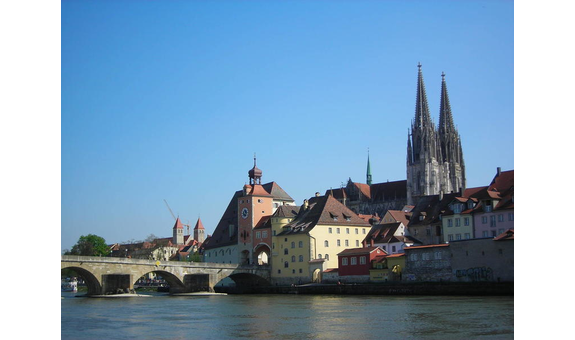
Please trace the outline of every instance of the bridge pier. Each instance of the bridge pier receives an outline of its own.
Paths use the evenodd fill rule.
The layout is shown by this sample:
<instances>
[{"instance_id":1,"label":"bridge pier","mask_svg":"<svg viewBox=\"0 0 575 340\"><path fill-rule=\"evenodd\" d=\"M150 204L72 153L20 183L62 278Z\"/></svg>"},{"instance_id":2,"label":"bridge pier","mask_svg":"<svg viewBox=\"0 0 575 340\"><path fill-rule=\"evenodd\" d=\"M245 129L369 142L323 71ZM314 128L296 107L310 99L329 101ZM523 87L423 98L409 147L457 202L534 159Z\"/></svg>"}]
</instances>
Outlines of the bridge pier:
<instances>
[{"instance_id":1,"label":"bridge pier","mask_svg":"<svg viewBox=\"0 0 575 340\"><path fill-rule=\"evenodd\" d=\"M205 274L189 274L184 276L184 283L186 292L206 292L204 291L213 292L213 288L215 284L214 280L213 275Z\"/></svg>"},{"instance_id":2,"label":"bridge pier","mask_svg":"<svg viewBox=\"0 0 575 340\"><path fill-rule=\"evenodd\" d=\"M132 275L128 274L102 274L102 286L101 293L102 295L120 293L118 292L126 293L132 291L134 287L132 282L134 281Z\"/></svg>"}]
</instances>

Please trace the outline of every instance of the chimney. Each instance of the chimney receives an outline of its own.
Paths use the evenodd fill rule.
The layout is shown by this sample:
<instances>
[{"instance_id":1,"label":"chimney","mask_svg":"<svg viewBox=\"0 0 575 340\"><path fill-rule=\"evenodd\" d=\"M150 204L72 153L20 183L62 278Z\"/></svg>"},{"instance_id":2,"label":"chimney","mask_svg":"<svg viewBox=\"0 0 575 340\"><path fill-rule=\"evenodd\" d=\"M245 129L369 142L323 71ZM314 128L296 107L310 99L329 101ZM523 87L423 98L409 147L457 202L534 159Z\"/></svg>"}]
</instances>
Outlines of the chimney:
<instances>
[{"instance_id":1,"label":"chimney","mask_svg":"<svg viewBox=\"0 0 575 340\"><path fill-rule=\"evenodd\" d=\"M319 197L320 195L319 191L318 193L317 191L315 194L315 197Z\"/></svg>"},{"instance_id":2,"label":"chimney","mask_svg":"<svg viewBox=\"0 0 575 340\"><path fill-rule=\"evenodd\" d=\"M304 202L302 206L302 210L304 210L304 211L308 209L308 200L306 199L304 199Z\"/></svg>"},{"instance_id":3,"label":"chimney","mask_svg":"<svg viewBox=\"0 0 575 340\"><path fill-rule=\"evenodd\" d=\"M497 167L497 176L500 176L501 174L501 167Z\"/></svg>"},{"instance_id":4,"label":"chimney","mask_svg":"<svg viewBox=\"0 0 575 340\"><path fill-rule=\"evenodd\" d=\"M374 245L374 241L372 237L370 240L370 246L373 247Z\"/></svg>"}]
</instances>

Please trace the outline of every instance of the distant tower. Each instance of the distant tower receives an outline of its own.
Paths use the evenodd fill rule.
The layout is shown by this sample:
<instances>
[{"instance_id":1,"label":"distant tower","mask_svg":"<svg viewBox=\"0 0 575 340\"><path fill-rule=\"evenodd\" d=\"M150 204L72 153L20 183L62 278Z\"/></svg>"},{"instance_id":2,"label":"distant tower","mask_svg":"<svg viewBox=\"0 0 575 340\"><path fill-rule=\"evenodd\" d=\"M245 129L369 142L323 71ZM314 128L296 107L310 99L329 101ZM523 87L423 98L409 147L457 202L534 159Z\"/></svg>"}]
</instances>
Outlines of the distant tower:
<instances>
[{"instance_id":1,"label":"distant tower","mask_svg":"<svg viewBox=\"0 0 575 340\"><path fill-rule=\"evenodd\" d=\"M178 217L173 228L173 238L172 243L175 245L183 245L184 243L184 229L179 217Z\"/></svg>"},{"instance_id":2,"label":"distant tower","mask_svg":"<svg viewBox=\"0 0 575 340\"><path fill-rule=\"evenodd\" d=\"M197 242L202 243L204 242L205 238L205 230L200 218L198 218L198 220L194 228L194 238Z\"/></svg>"},{"instance_id":3,"label":"distant tower","mask_svg":"<svg viewBox=\"0 0 575 340\"><path fill-rule=\"evenodd\" d=\"M370 166L369 152L369 148L368 151L368 156L367 167L366 180L366 184L371 186L372 182L372 178Z\"/></svg>"}]
</instances>

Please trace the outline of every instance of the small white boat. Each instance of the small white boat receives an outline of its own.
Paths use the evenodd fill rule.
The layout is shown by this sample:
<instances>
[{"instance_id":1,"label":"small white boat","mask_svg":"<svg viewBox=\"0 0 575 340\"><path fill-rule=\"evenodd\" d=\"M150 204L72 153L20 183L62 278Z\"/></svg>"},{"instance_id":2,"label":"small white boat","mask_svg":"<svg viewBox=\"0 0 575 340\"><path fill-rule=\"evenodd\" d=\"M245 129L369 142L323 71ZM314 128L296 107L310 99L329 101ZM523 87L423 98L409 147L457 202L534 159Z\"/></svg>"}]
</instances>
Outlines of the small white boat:
<instances>
[{"instance_id":1,"label":"small white boat","mask_svg":"<svg viewBox=\"0 0 575 340\"><path fill-rule=\"evenodd\" d=\"M75 278L74 278L69 281L62 281L61 284L61 291L64 292L76 292L78 291L77 286L78 288L78 283Z\"/></svg>"}]
</instances>

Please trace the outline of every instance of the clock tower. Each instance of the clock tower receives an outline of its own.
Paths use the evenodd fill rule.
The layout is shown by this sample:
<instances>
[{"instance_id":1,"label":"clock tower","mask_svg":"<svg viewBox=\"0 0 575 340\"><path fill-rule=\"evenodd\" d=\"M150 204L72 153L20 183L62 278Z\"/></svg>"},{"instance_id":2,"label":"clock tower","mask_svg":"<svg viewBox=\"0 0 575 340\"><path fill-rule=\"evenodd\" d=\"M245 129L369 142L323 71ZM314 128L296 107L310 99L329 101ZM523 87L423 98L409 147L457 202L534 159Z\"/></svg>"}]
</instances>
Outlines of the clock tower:
<instances>
[{"instance_id":1,"label":"clock tower","mask_svg":"<svg viewBox=\"0 0 575 340\"><path fill-rule=\"evenodd\" d=\"M256 167L256 158L254 154L254 167L248 172L249 178L249 184L244 185L242 193L237 199L238 217L238 248L240 256L240 264L251 264L256 262L253 258L253 230L260 222L264 216L268 216L272 215L273 198L263 187L261 184L262 171Z\"/></svg>"}]
</instances>

